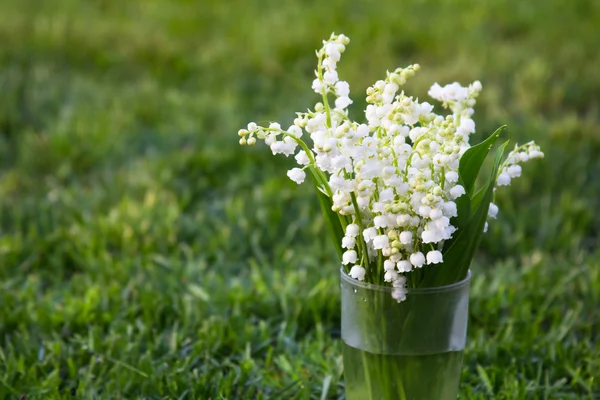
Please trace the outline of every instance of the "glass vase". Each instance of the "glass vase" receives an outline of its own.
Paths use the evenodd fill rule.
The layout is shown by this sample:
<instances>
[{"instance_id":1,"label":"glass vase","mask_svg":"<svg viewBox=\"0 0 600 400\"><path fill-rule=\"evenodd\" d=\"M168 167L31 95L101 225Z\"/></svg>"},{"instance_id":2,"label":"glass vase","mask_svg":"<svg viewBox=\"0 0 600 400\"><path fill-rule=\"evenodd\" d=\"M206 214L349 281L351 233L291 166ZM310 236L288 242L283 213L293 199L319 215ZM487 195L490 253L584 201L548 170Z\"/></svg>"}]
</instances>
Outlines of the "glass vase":
<instances>
[{"instance_id":1,"label":"glass vase","mask_svg":"<svg viewBox=\"0 0 600 400\"><path fill-rule=\"evenodd\" d=\"M406 300L398 303L391 295L392 288L365 283L352 279L341 269L343 362L347 400L457 400L467 328L470 274L462 281L448 286L432 288L408 289Z\"/></svg>"}]
</instances>

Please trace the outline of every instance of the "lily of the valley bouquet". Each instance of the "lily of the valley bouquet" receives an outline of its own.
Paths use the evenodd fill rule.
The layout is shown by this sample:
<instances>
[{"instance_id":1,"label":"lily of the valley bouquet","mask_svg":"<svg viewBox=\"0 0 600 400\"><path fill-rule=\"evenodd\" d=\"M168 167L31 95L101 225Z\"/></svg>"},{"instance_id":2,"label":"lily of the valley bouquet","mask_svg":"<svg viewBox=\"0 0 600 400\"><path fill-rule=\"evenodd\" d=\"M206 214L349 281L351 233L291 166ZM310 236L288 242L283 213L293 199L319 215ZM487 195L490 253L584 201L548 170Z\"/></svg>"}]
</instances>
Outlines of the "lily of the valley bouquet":
<instances>
[{"instance_id":1,"label":"lily of the valley bouquet","mask_svg":"<svg viewBox=\"0 0 600 400\"><path fill-rule=\"evenodd\" d=\"M501 133L503 126L481 143L472 147L468 140L475 131L473 108L482 89L479 80L465 87L455 83L444 86L434 83L428 94L450 112L434 113L434 106L406 94L401 88L419 69L418 64L394 70L367 90L366 123L349 119L347 108L352 102L348 83L339 79L336 66L349 41L346 36L333 34L317 53L318 63L312 89L322 97L312 111L298 113L292 125L285 130L276 122L263 126L252 123L239 131L241 145L252 145L262 139L273 153L294 157L298 166L286 172L290 179L300 184L310 175L342 265L341 279L342 303L342 339L347 400L456 400L468 321L469 266L487 226L487 217L495 218L499 209L493 202L496 187L507 185L522 174L520 164L544 155L533 142L517 147L503 161L503 154L508 142L498 146L490 174L479 187L477 179L485 159Z\"/></svg>"},{"instance_id":2,"label":"lily of the valley bouquet","mask_svg":"<svg viewBox=\"0 0 600 400\"><path fill-rule=\"evenodd\" d=\"M501 132L502 127L480 144L473 146L469 143L470 135L474 133L473 108L482 89L481 83L476 81L466 87L454 83L444 86L434 83L427 94L450 112L437 115L433 105L406 94L401 88L420 68L417 64L387 72L385 80L380 80L367 90L366 122L356 122L349 118L347 108L352 102L348 82L339 79L336 66L350 40L345 36L332 34L317 53L318 63L312 88L321 98L312 111L298 113L291 126L285 130L276 122L262 127L253 122L238 132L241 145L254 145L257 140L263 140L273 153L294 157L298 166L286 172L290 179L300 184L310 175L345 271L352 278L374 284L393 286L392 296L399 301L405 300L408 288L435 287L451 284L465 278L481 237L487 229L486 217L495 218L499 208L492 202L496 187L509 185L512 179L521 176L521 163L544 156L538 146L531 142L515 148L503 162L502 156L508 141L497 148L491 174L482 187L476 187L476 181L485 158Z\"/></svg>"}]
</instances>

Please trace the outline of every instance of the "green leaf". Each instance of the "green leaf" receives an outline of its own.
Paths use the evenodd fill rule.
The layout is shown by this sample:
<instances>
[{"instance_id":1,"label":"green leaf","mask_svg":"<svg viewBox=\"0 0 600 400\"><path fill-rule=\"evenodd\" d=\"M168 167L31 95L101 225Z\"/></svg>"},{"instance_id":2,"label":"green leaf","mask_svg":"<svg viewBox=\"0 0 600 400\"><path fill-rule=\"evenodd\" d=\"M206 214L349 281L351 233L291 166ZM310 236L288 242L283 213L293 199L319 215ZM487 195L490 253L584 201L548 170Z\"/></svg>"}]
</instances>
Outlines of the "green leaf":
<instances>
[{"instance_id":1,"label":"green leaf","mask_svg":"<svg viewBox=\"0 0 600 400\"><path fill-rule=\"evenodd\" d=\"M456 227L459 230L465 227L468 223L470 219L471 215L471 209L472 207L471 200L468 194L466 194L455 200L457 208L457 216L452 219L452 225Z\"/></svg>"},{"instance_id":2,"label":"green leaf","mask_svg":"<svg viewBox=\"0 0 600 400\"><path fill-rule=\"evenodd\" d=\"M331 208L332 206L332 200L326 195L324 190L319 186L317 178L311 168L312 177L312 181L315 188L320 205L323 216L330 232L330 235L334 243L334 247L338 254L340 261L342 260L342 250L341 243L344 233L339 217Z\"/></svg>"},{"instance_id":3,"label":"green leaf","mask_svg":"<svg viewBox=\"0 0 600 400\"><path fill-rule=\"evenodd\" d=\"M457 231L458 235L445 243L443 252L444 256L444 263L429 267L428 273L420 286L425 287L431 287L448 285L459 281L465 278L470 265L481 241L484 226L487 219L488 208L492 198L497 174L505 149L509 142L507 141L497 149L492 173L486 185L483 190L483 195L476 209L466 225Z\"/></svg>"},{"instance_id":4,"label":"green leaf","mask_svg":"<svg viewBox=\"0 0 600 400\"><path fill-rule=\"evenodd\" d=\"M478 176L482 165L492 147L502 131L507 127L505 125L500 127L484 141L468 149L460 159L459 172L460 181L470 198L472 197L477 176Z\"/></svg>"},{"instance_id":5,"label":"green leaf","mask_svg":"<svg viewBox=\"0 0 600 400\"><path fill-rule=\"evenodd\" d=\"M459 171L459 182L465 189L468 195L459 197L455 202L457 206L458 216L453 218L452 223L458 230L464 229L471 217L473 209L477 209L477 204L474 204L474 198L473 193L476 180L482 165L490 150L505 126L502 126L481 143L470 148L464 153L460 160Z\"/></svg>"}]
</instances>

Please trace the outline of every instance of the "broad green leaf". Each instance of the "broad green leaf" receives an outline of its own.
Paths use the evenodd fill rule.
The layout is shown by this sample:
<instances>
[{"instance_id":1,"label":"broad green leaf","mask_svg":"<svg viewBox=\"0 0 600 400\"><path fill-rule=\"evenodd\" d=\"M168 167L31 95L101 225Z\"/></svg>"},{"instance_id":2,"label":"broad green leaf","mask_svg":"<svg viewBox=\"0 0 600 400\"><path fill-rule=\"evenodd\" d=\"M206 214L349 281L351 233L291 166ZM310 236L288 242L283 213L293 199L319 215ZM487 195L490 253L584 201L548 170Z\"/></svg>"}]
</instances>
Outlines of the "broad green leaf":
<instances>
[{"instance_id":1,"label":"broad green leaf","mask_svg":"<svg viewBox=\"0 0 600 400\"><path fill-rule=\"evenodd\" d=\"M342 259L342 250L341 243L344 233L339 217L331 208L332 206L332 200L326 195L324 190L318 185L318 181L313 172L312 177L312 181L316 191L323 216L328 227L335 248L341 262Z\"/></svg>"},{"instance_id":2,"label":"broad green leaf","mask_svg":"<svg viewBox=\"0 0 600 400\"><path fill-rule=\"evenodd\" d=\"M468 193L455 200L458 215L452 219L452 225L459 229L459 230L467 225L470 219L472 206L470 197L469 197Z\"/></svg>"},{"instance_id":3,"label":"broad green leaf","mask_svg":"<svg viewBox=\"0 0 600 400\"><path fill-rule=\"evenodd\" d=\"M477 209L481 203L485 195L485 187L482 187L472 196L471 201L471 205L473 209ZM510 142L510 140L508 140L500 146L500 147L505 149L508 145ZM495 186L495 181L497 178L497 174L496 172L496 176L491 175L493 176L489 179L493 179Z\"/></svg>"},{"instance_id":4,"label":"broad green leaf","mask_svg":"<svg viewBox=\"0 0 600 400\"><path fill-rule=\"evenodd\" d=\"M445 284L449 284L463 279L466 275L470 265L482 239L484 226L486 221L490 202L493 196L493 191L498 169L505 149L508 143L508 141L498 148L492 173L484 190L484 194L465 231L462 239L450 244L448 251L450 258L449 271L451 271L450 278Z\"/></svg>"},{"instance_id":5,"label":"broad green leaf","mask_svg":"<svg viewBox=\"0 0 600 400\"><path fill-rule=\"evenodd\" d=\"M482 165L486 158L490 150L499 136L506 126L505 125L500 127L484 141L468 149L462 156L460 160L459 171L459 175L461 183L470 197L472 197L477 176L478 176Z\"/></svg>"},{"instance_id":6,"label":"broad green leaf","mask_svg":"<svg viewBox=\"0 0 600 400\"><path fill-rule=\"evenodd\" d=\"M485 195L487 186L483 186L485 187L480 188L472 197L471 203L474 209L478 209L477 208L483 199L484 195Z\"/></svg>"},{"instance_id":7,"label":"broad green leaf","mask_svg":"<svg viewBox=\"0 0 600 400\"><path fill-rule=\"evenodd\" d=\"M482 165L490 150L500 134L505 127L503 126L499 128L483 142L468 149L461 158L459 168L459 182L465 189L468 195L459 197L456 201L458 216L453 218L452 223L458 230L463 229L470 220L473 210L477 208L473 201L473 196L474 186Z\"/></svg>"}]
</instances>

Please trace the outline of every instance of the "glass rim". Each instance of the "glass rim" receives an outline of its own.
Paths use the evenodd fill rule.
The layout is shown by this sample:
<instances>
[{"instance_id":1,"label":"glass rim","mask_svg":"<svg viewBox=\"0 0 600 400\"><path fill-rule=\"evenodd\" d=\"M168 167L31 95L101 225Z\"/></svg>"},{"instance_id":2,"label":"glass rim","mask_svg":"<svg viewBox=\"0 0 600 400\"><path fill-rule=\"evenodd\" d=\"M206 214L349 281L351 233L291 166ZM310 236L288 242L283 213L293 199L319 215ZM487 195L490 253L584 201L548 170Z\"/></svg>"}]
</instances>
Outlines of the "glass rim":
<instances>
[{"instance_id":1,"label":"glass rim","mask_svg":"<svg viewBox=\"0 0 600 400\"><path fill-rule=\"evenodd\" d=\"M469 284L472 274L469 268L466 278L460 281L444 286L420 288L405 288L409 294L416 294L435 293L446 292L458 289ZM342 280L352 285L362 288L370 290L388 292L392 292L395 287L389 286L384 286L360 281L349 276L344 270L343 265L340 269L340 275Z\"/></svg>"}]
</instances>

